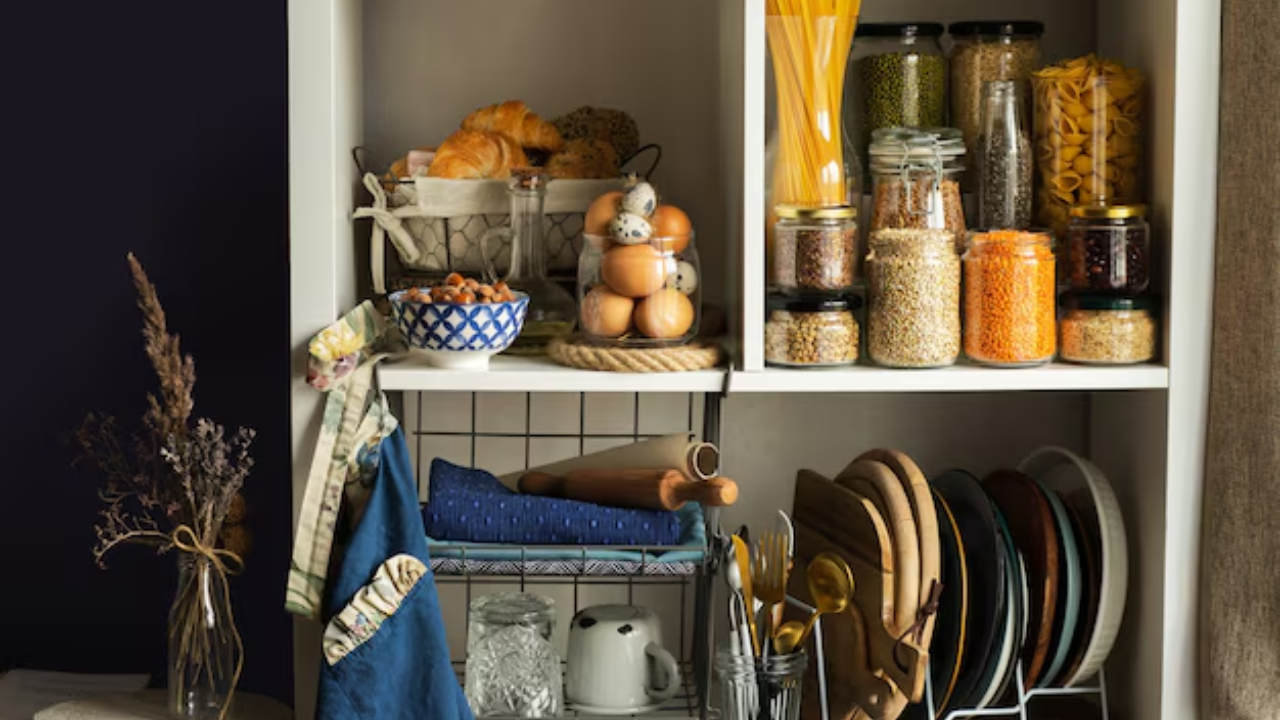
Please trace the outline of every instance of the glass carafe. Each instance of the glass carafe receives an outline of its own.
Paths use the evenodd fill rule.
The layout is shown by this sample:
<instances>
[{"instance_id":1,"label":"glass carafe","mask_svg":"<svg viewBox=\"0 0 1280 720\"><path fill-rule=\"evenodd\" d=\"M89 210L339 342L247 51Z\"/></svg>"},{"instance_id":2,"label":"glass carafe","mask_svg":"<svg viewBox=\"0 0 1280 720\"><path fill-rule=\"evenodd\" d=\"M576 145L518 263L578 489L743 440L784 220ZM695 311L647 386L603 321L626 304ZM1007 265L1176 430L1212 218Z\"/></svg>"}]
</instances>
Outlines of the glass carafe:
<instances>
[{"instance_id":1,"label":"glass carafe","mask_svg":"<svg viewBox=\"0 0 1280 720\"><path fill-rule=\"evenodd\" d=\"M1023 97L1021 86L1012 81L1001 80L987 82L983 87L982 119L977 158L980 227L991 229L1028 229L1032 219L1032 159L1029 130L1023 110Z\"/></svg>"},{"instance_id":2,"label":"glass carafe","mask_svg":"<svg viewBox=\"0 0 1280 720\"><path fill-rule=\"evenodd\" d=\"M552 178L539 168L515 170L508 184L510 203L510 226L490 229L481 236L481 251L492 282L506 282L512 289L526 293L529 297L527 316L520 334L506 353L516 355L540 355L546 353L547 346L553 339L566 337L572 333L576 320L576 304L571 293L550 279L547 272L543 211L547 184ZM512 249L510 267L505 277L498 274L493 264L490 244L493 239L510 238Z\"/></svg>"}]
</instances>

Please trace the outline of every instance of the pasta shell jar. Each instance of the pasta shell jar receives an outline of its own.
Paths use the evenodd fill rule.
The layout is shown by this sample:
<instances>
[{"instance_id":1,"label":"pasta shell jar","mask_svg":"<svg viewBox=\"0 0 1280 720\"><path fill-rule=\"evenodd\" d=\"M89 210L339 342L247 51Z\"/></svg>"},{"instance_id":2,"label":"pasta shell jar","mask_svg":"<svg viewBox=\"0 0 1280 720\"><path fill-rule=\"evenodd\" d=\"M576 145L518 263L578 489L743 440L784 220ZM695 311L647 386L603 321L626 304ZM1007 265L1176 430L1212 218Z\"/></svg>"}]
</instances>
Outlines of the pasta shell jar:
<instances>
[{"instance_id":1,"label":"pasta shell jar","mask_svg":"<svg viewBox=\"0 0 1280 720\"><path fill-rule=\"evenodd\" d=\"M1056 270L1051 236L1045 232L1023 231L976 231L970 234L963 262L964 300L964 351L975 362L997 366L1031 366L1049 362L1056 353Z\"/></svg>"},{"instance_id":2,"label":"pasta shell jar","mask_svg":"<svg viewBox=\"0 0 1280 720\"><path fill-rule=\"evenodd\" d=\"M874 201L869 232L887 229L929 229L950 231L961 244L966 230L962 196L959 181L964 169L965 149L959 131L954 129L921 130L900 128L888 128L875 131L870 149Z\"/></svg>"},{"instance_id":3,"label":"pasta shell jar","mask_svg":"<svg viewBox=\"0 0 1280 720\"><path fill-rule=\"evenodd\" d=\"M1145 218L1146 208L1141 205L1121 205L1101 206L1074 206L1070 211L1071 218L1066 238L1066 270L1068 283L1072 290L1086 292L1132 294L1144 292L1149 284L1149 227Z\"/></svg>"},{"instance_id":4,"label":"pasta shell jar","mask_svg":"<svg viewBox=\"0 0 1280 720\"><path fill-rule=\"evenodd\" d=\"M580 328L584 339L595 344L636 348L667 347L685 344L697 334L701 308L700 266L690 219L675 205L661 204L652 186L644 182L634 184L625 192L607 193L593 202L585 218L584 246L579 259L578 290Z\"/></svg>"},{"instance_id":5,"label":"pasta shell jar","mask_svg":"<svg viewBox=\"0 0 1280 720\"><path fill-rule=\"evenodd\" d=\"M1144 143L1144 80L1139 72L1090 55L1039 70L1033 74L1033 141L1037 163L1037 221L1061 237L1065 234L1071 207L1079 205L1126 204L1142 200L1142 150Z\"/></svg>"}]
</instances>

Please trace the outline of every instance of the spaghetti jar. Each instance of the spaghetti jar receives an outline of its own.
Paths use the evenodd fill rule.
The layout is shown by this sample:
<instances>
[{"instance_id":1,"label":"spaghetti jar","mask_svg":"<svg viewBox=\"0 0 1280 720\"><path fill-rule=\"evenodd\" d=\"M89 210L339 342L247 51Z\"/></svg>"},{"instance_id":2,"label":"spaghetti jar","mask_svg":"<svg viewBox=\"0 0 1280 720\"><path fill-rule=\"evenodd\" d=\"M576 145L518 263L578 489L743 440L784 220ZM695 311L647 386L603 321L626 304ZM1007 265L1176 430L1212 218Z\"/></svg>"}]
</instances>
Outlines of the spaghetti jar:
<instances>
[{"instance_id":1,"label":"spaghetti jar","mask_svg":"<svg viewBox=\"0 0 1280 720\"><path fill-rule=\"evenodd\" d=\"M1064 360L1078 363L1104 365L1134 364L1148 361L1155 356L1156 324L1150 312L1151 302L1145 297L1125 297L1102 295L1081 295L1067 299L1067 310L1061 322L1061 355Z\"/></svg>"},{"instance_id":2,"label":"spaghetti jar","mask_svg":"<svg viewBox=\"0 0 1280 720\"><path fill-rule=\"evenodd\" d=\"M793 205L779 205L774 209L778 219L774 229L774 253L771 268L770 283L774 291L787 292L807 291L828 292L843 292L852 288L855 278L857 242L856 209L848 206L816 207Z\"/></svg>"},{"instance_id":3,"label":"spaghetti jar","mask_svg":"<svg viewBox=\"0 0 1280 720\"><path fill-rule=\"evenodd\" d=\"M958 248L963 241L966 226L959 180L964 170L965 149L958 130L945 128L926 130L888 128L875 131L870 149L874 202L869 232L887 229L929 229L950 231L956 240Z\"/></svg>"},{"instance_id":4,"label":"spaghetti jar","mask_svg":"<svg viewBox=\"0 0 1280 720\"><path fill-rule=\"evenodd\" d=\"M943 230L886 229L873 233L869 239L870 252L866 260L868 280L869 307L867 321L868 353L873 362L887 367L908 368L940 367L954 364L960 352L961 340L960 309L961 264L951 232Z\"/></svg>"},{"instance_id":5,"label":"spaghetti jar","mask_svg":"<svg viewBox=\"0 0 1280 720\"><path fill-rule=\"evenodd\" d=\"M987 365L1019 367L1043 364L1053 359L1056 351L1056 268L1051 235L1044 231L992 231L971 232L963 262L964 290L964 351L971 360Z\"/></svg>"},{"instance_id":6,"label":"spaghetti jar","mask_svg":"<svg viewBox=\"0 0 1280 720\"><path fill-rule=\"evenodd\" d=\"M1144 292L1149 284L1149 228L1146 218L1146 208L1142 205L1073 206L1070 211L1071 218L1066 237L1066 274L1070 288L1075 291L1132 294Z\"/></svg>"},{"instance_id":7,"label":"spaghetti jar","mask_svg":"<svg viewBox=\"0 0 1280 720\"><path fill-rule=\"evenodd\" d=\"M1037 221L1061 237L1065 235L1071 206L1138 203L1142 195L1142 151L1144 143L1144 79L1138 71L1089 55L1036 71L1033 75L1033 143L1036 157Z\"/></svg>"}]
</instances>

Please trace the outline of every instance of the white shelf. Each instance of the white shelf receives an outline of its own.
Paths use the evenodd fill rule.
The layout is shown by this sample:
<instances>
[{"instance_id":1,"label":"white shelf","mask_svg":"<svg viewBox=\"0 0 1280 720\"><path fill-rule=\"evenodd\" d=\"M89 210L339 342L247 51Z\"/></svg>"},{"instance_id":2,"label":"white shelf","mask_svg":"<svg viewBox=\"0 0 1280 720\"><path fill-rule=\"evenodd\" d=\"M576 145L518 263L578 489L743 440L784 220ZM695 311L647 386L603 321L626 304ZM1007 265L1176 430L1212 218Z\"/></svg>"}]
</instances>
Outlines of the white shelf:
<instances>
[{"instance_id":1,"label":"white shelf","mask_svg":"<svg viewBox=\"0 0 1280 720\"><path fill-rule=\"evenodd\" d=\"M509 357L497 356L492 359L488 370L446 370L430 367L421 360L411 357L382 365L379 370L380 385L385 390L408 391L547 392L663 392L679 393L716 392L722 390L725 373L721 370L712 370L676 373L618 373L580 370L564 367L544 358Z\"/></svg>"},{"instance_id":2,"label":"white shelf","mask_svg":"<svg viewBox=\"0 0 1280 720\"><path fill-rule=\"evenodd\" d=\"M1121 367L1096 367L1062 364L1051 364L1036 368L1003 369L962 365L939 369L907 370L862 366L828 369L796 369L766 368L763 372L736 372L730 382L730 392L988 392L1011 391L1100 391L1167 388L1169 375L1166 366L1144 365Z\"/></svg>"},{"instance_id":3,"label":"white shelf","mask_svg":"<svg viewBox=\"0 0 1280 720\"><path fill-rule=\"evenodd\" d=\"M1169 372L1165 366L1093 367L1053 363L1045 367L1022 369L1002 369L962 365L942 369L904 370L864 366L830 369L793 369L769 368L759 372L735 372L730 382L730 393L747 392L805 393L1068 391L1106 391L1168 388ZM435 369L412 357L383 365L379 370L381 387L390 391L562 392L719 392L724 388L725 370L649 374L584 371L563 367L545 358L495 357L487 371L463 371Z\"/></svg>"}]
</instances>

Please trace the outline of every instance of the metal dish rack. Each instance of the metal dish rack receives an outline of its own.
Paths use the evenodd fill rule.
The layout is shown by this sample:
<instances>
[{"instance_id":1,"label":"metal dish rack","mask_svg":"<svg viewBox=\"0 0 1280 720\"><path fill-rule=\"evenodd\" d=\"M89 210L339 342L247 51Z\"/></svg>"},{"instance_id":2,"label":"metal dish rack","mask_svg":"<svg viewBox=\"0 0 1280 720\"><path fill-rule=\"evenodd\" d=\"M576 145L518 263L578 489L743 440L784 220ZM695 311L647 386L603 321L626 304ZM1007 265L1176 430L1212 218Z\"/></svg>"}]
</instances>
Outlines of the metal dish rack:
<instances>
[{"instance_id":1,"label":"metal dish rack","mask_svg":"<svg viewBox=\"0 0 1280 720\"><path fill-rule=\"evenodd\" d=\"M448 631L453 665L461 682L464 677L467 613L473 598L505 590L531 591L553 597L557 605L557 630L553 640L563 655L563 635L573 614L590 605L608 601L644 605L653 604L663 624L664 634L681 665L683 688L658 710L643 717L708 718L711 683L714 624L711 612L712 582L717 569L718 509L704 508L707 542L692 561L665 568L660 556L670 552L690 553L689 545L661 547L568 547L527 546L510 548L521 561L512 564L516 572L492 573L491 566L468 557L468 547L450 544L457 561L437 569L435 574ZM629 420L615 411L603 430L591 422L587 393L577 393L578 422L574 432L563 426L557 431L541 431L534 416L535 393L405 393L398 413L413 444L414 461L419 475L420 498L430 491L424 485L432 456L431 441L442 441L453 449L452 461L487 468L486 442L504 444L506 464L523 459L522 468L534 464L535 448L540 441L554 443L563 450L575 444L577 456L589 453L593 445L639 441L677 432L696 432L706 441L719 444L720 395L687 394L677 422L673 403L666 402L665 425L646 428L641 409L647 394L633 393ZM469 417L446 427L431 427L432 402L447 397L454 415L463 415L469 403ZM481 402L500 396L508 411L501 428L485 427ZM550 549L577 554L577 559L559 560L552 572L524 559ZM591 563L593 551L628 551L638 554L639 562L626 564ZM510 417L523 397L523 422L518 429ZM493 552L493 545L477 546L474 550ZM564 716L578 717L570 705Z\"/></svg>"}]
</instances>

